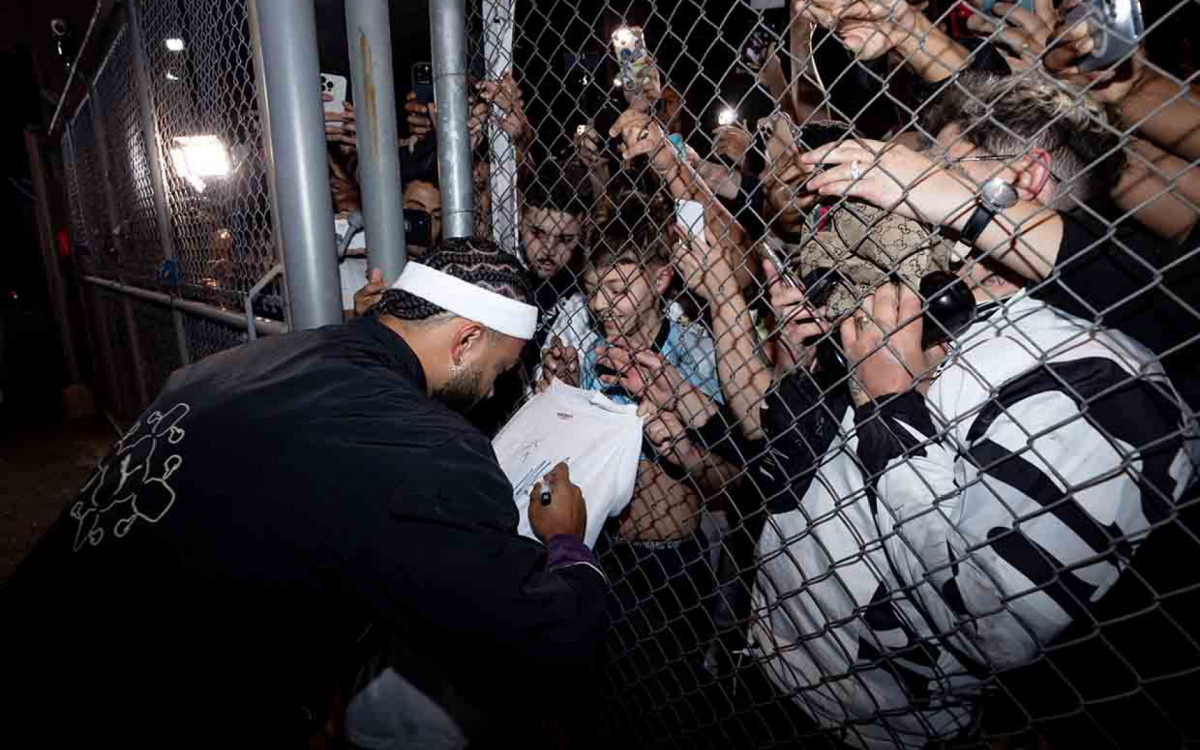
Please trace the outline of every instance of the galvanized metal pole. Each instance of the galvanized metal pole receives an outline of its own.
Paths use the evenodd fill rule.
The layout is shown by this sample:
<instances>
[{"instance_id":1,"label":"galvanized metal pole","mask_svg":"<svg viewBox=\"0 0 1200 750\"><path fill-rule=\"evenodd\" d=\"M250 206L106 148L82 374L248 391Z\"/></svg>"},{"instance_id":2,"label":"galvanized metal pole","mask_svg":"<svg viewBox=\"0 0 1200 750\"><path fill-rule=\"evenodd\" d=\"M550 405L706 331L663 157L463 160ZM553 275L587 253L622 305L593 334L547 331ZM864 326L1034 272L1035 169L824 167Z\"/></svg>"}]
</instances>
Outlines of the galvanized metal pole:
<instances>
[{"instance_id":1,"label":"galvanized metal pole","mask_svg":"<svg viewBox=\"0 0 1200 750\"><path fill-rule=\"evenodd\" d=\"M381 269L385 281L391 283L399 276L406 258L399 151L388 0L346 0L347 41L350 54L351 76L356 101L357 147L359 155L361 197L370 267Z\"/></svg>"},{"instance_id":2,"label":"galvanized metal pole","mask_svg":"<svg viewBox=\"0 0 1200 750\"><path fill-rule=\"evenodd\" d=\"M67 384L77 383L80 379L75 343L66 300L65 286L54 244L54 236L43 150L43 139L31 128L25 130L25 142L29 160L31 181L35 200L35 216L43 260L48 296L58 329Z\"/></svg>"},{"instance_id":3,"label":"galvanized metal pole","mask_svg":"<svg viewBox=\"0 0 1200 750\"><path fill-rule=\"evenodd\" d=\"M491 126L489 130L490 166L489 182L491 214L489 218L493 240L502 248L515 255L519 252L516 179L516 156L512 138L500 127ZM489 79L498 80L513 66L512 48L514 24L513 7L515 0L482 0L483 8L485 57ZM502 115L497 105L493 105L493 113L498 116Z\"/></svg>"},{"instance_id":4,"label":"galvanized metal pole","mask_svg":"<svg viewBox=\"0 0 1200 750\"><path fill-rule=\"evenodd\" d=\"M266 96L259 109L270 114L264 121L270 133L269 161L273 164L273 190L278 210L278 225L283 245L292 329L301 330L341 322L341 298L336 259L332 204L326 160L326 151L313 0L252 0L252 22L258 33L252 35L259 47Z\"/></svg>"},{"instance_id":5,"label":"galvanized metal pole","mask_svg":"<svg viewBox=\"0 0 1200 750\"><path fill-rule=\"evenodd\" d=\"M100 167L102 186L111 235L104 240L115 244L119 258L123 252L122 220L117 206L112 173L108 134L101 102L96 93L94 80L88 83L88 108L92 118L95 150ZM121 299L128 342L128 349L134 377L138 403L126 411L136 413L146 407L153 395L146 384L145 369L136 318L129 297L123 295ZM103 72L112 54L112 49L97 73L97 78ZM119 35L115 44L120 44L126 41Z\"/></svg>"},{"instance_id":6,"label":"galvanized metal pole","mask_svg":"<svg viewBox=\"0 0 1200 750\"><path fill-rule=\"evenodd\" d=\"M120 397L117 385L117 375L112 350L112 339L108 326L107 317L104 313L96 290L87 284L77 283L77 290L80 296L80 305L90 338L94 378L101 378L106 402L120 410ZM64 167L68 181L74 180L78 186L76 170L77 157L70 126L63 129L64 157ZM87 227L76 227L72 221L73 245L88 241ZM86 265L80 264L80 274L87 270ZM71 210L80 211L79 205L75 205ZM83 236L74 236L81 231Z\"/></svg>"},{"instance_id":7,"label":"galvanized metal pole","mask_svg":"<svg viewBox=\"0 0 1200 750\"><path fill-rule=\"evenodd\" d=\"M140 21L138 2L126 3L128 17L127 24L128 42L131 47L140 121L152 191L157 230L164 261L173 263L175 256L173 236L163 170L160 163L159 140L149 76L149 66L145 56L145 47ZM191 359L181 313L173 309L172 314L177 349L182 365L190 364ZM99 101L93 96L93 107Z\"/></svg>"},{"instance_id":8,"label":"galvanized metal pole","mask_svg":"<svg viewBox=\"0 0 1200 750\"><path fill-rule=\"evenodd\" d=\"M430 4L432 50L437 118L438 163L442 205L443 237L470 237L474 233L472 160L468 127L467 66L466 61L465 0L433 0Z\"/></svg>"}]
</instances>

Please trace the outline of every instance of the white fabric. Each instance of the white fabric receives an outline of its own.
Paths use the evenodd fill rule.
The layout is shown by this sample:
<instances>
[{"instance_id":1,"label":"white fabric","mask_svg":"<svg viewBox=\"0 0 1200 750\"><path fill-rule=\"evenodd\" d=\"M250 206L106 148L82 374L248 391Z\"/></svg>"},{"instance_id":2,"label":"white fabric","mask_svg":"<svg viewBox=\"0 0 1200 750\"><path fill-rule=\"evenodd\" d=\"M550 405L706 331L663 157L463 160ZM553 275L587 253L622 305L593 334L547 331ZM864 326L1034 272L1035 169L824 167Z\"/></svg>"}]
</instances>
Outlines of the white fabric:
<instances>
[{"instance_id":1,"label":"white fabric","mask_svg":"<svg viewBox=\"0 0 1200 750\"><path fill-rule=\"evenodd\" d=\"M425 265L409 261L392 288L406 291L460 316L478 322L496 331L518 338L528 340L534 336L538 319L538 312L536 307L506 297Z\"/></svg>"},{"instance_id":2,"label":"white fabric","mask_svg":"<svg viewBox=\"0 0 1200 750\"><path fill-rule=\"evenodd\" d=\"M366 248L366 235L365 230L359 232L353 237L347 250L347 256L339 264L339 276L342 300L342 309L348 311L354 309L354 294L366 284L368 264L368 260L365 254ZM346 218L335 218L334 226L339 246L342 239L349 228L349 224Z\"/></svg>"},{"instance_id":3,"label":"white fabric","mask_svg":"<svg viewBox=\"0 0 1200 750\"><path fill-rule=\"evenodd\" d=\"M347 257L339 265L339 277L343 310L354 310L354 294L367 283L368 261L367 257Z\"/></svg>"},{"instance_id":4,"label":"white fabric","mask_svg":"<svg viewBox=\"0 0 1200 750\"><path fill-rule=\"evenodd\" d=\"M536 539L529 524L527 511L531 489L558 463L566 461L572 483L580 487L587 507L588 520L584 541L589 547L593 546L607 518L619 515L632 498L636 482L638 461L641 447L643 423L635 405L617 405L599 393L580 390L555 380L546 391L528 400L494 439L493 448L500 465L512 484L519 517L518 533Z\"/></svg>"},{"instance_id":5,"label":"white fabric","mask_svg":"<svg viewBox=\"0 0 1200 750\"><path fill-rule=\"evenodd\" d=\"M365 229L358 231L351 240L347 249L349 254L353 254L353 250L366 250L367 246ZM335 232L340 243L345 234L349 229L349 221L345 218L335 218L334 222Z\"/></svg>"},{"instance_id":6,"label":"white fabric","mask_svg":"<svg viewBox=\"0 0 1200 750\"><path fill-rule=\"evenodd\" d=\"M445 710L407 680L389 667L353 698L347 709L345 722L346 734L354 746L366 750L458 750L467 746L467 738L459 726Z\"/></svg>"}]
</instances>

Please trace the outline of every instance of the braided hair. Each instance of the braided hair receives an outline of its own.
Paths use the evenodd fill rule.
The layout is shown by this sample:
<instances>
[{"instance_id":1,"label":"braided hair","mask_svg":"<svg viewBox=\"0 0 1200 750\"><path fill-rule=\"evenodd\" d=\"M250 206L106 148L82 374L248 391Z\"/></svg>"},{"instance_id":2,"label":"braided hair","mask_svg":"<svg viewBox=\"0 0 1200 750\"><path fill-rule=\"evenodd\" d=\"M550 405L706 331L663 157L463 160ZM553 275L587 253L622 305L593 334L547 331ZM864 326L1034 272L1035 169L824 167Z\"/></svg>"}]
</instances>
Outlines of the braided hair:
<instances>
[{"instance_id":1,"label":"braided hair","mask_svg":"<svg viewBox=\"0 0 1200 750\"><path fill-rule=\"evenodd\" d=\"M531 304L532 292L527 275L514 256L503 251L491 240L468 238L444 238L432 251L420 260L425 265L514 300ZM390 289L383 293L379 301L368 313L377 318L385 315L408 321L426 320L436 316L450 314L444 308L404 290Z\"/></svg>"}]
</instances>

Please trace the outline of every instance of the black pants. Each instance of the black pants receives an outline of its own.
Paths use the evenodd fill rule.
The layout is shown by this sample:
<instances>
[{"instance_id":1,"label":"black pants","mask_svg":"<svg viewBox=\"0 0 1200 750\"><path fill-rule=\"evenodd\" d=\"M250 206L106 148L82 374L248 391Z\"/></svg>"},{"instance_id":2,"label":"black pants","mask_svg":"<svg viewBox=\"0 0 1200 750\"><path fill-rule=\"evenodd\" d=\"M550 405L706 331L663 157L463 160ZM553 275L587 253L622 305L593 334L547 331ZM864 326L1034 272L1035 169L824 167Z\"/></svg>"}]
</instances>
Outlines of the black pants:
<instances>
[{"instance_id":1,"label":"black pants","mask_svg":"<svg viewBox=\"0 0 1200 750\"><path fill-rule=\"evenodd\" d=\"M700 533L671 542L629 542L608 537L598 545L601 563L612 584L609 602L611 624L608 637L608 698L616 713L609 728L645 747L666 746L700 721L704 711L703 688L711 679L703 668L705 653L713 634L712 601L717 583L707 556L707 539Z\"/></svg>"}]
</instances>

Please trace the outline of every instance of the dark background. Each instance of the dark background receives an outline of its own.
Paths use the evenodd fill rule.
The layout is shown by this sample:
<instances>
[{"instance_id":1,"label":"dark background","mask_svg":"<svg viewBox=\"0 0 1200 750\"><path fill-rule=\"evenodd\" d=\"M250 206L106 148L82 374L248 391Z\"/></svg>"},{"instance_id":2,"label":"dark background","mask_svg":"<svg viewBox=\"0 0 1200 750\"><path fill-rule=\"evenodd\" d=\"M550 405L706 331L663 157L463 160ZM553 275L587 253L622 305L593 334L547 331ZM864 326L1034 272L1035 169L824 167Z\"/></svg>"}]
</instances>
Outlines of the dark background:
<instances>
[{"instance_id":1,"label":"dark background","mask_svg":"<svg viewBox=\"0 0 1200 750\"><path fill-rule=\"evenodd\" d=\"M738 50L757 23L758 14L739 0L519 0L514 55L530 119L538 126L540 145L560 154L569 148L569 133L588 120L604 131L621 105L611 84L617 69L608 48L611 33L619 24L639 25L669 84L683 95L687 112L682 129L690 144L703 153L719 107L734 104L751 123L770 106L755 92L750 73L737 62ZM0 258L0 427L16 413L54 413L64 380L54 322L48 308L23 136L26 126L43 127L48 124L67 75L50 39L50 19L61 16L72 26L76 43L81 42L96 4L93 0L9 0L0 3L0 68L4 75L4 104L0 109L0 226L6 228ZM427 0L394 0L390 6L397 101L401 103L410 86L412 64L430 60ZM1147 37L1150 57L1182 77L1196 68L1192 39L1200 14L1200 3L1190 2L1186 12L1175 15ZM349 76L343 0L315 0L322 71ZM1147 25L1178 4L1177 0L1142 0ZM570 62L588 58L599 63L586 86L580 82L585 68L569 69ZM787 24L785 9L768 11L766 19L779 31ZM476 40L481 0L466 1ZM94 56L108 41L101 35L88 48ZM481 52L475 51L472 69L481 70ZM873 91L848 91L849 95L872 96ZM110 13L116 0L105 0L104 9ZM95 70L95 60L85 61L84 69ZM843 106L847 113L857 112L857 106Z\"/></svg>"}]
</instances>

